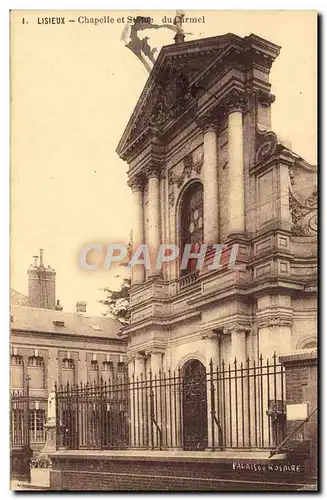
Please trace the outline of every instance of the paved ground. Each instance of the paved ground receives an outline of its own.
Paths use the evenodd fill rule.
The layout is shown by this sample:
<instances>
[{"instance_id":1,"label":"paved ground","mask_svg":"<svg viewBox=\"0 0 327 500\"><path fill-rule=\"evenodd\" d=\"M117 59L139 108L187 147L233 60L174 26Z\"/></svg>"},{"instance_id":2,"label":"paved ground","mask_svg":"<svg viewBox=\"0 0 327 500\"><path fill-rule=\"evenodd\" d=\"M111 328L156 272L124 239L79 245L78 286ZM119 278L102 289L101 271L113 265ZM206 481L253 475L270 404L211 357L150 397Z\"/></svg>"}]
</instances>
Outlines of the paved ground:
<instances>
[{"instance_id":1,"label":"paved ground","mask_svg":"<svg viewBox=\"0 0 327 500\"><path fill-rule=\"evenodd\" d=\"M31 482L30 484L17 481L11 481L11 490L15 491L20 490L37 490L42 489L49 488L50 482L50 473L49 469L40 469L36 468L31 470Z\"/></svg>"}]
</instances>

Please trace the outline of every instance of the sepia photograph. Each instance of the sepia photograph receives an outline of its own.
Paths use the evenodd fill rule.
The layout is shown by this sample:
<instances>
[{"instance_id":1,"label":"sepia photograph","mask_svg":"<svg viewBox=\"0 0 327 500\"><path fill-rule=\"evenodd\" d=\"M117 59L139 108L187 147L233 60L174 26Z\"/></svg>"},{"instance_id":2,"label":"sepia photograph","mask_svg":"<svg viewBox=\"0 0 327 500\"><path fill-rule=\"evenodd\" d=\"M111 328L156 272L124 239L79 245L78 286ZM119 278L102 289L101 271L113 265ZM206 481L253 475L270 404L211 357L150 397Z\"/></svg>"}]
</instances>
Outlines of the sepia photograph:
<instances>
[{"instance_id":1,"label":"sepia photograph","mask_svg":"<svg viewBox=\"0 0 327 500\"><path fill-rule=\"evenodd\" d=\"M318 12L311 10L11 10L10 15L10 341L9 433L10 437L10 489L14 491L203 492L294 492L319 490L318 443L318 225L317 110Z\"/></svg>"}]
</instances>

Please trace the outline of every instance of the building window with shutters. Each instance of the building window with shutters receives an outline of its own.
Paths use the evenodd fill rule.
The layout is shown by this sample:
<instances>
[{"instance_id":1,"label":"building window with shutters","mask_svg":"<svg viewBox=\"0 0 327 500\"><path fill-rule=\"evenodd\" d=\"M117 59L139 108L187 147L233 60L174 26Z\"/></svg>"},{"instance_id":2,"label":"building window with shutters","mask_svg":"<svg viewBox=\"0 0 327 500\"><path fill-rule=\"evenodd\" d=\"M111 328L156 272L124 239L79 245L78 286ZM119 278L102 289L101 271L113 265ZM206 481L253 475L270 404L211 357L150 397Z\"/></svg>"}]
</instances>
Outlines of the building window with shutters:
<instances>
[{"instance_id":1,"label":"building window with shutters","mask_svg":"<svg viewBox=\"0 0 327 500\"><path fill-rule=\"evenodd\" d=\"M32 356L28 358L28 369L29 383L30 389L44 389L44 361L42 357L38 356Z\"/></svg>"},{"instance_id":2,"label":"building window with shutters","mask_svg":"<svg viewBox=\"0 0 327 500\"><path fill-rule=\"evenodd\" d=\"M24 370L23 357L18 355L12 355L11 358L11 387L14 389L22 389L24 386Z\"/></svg>"},{"instance_id":3,"label":"building window with shutters","mask_svg":"<svg viewBox=\"0 0 327 500\"><path fill-rule=\"evenodd\" d=\"M203 216L203 187L202 183L197 181L192 183L186 190L183 196L181 207L180 216L181 239L180 240L180 254L182 257L186 243L191 245L191 252L198 253L202 244L204 239ZM197 259L189 259L187 268L180 271L181 276L187 275L196 271Z\"/></svg>"},{"instance_id":4,"label":"building window with shutters","mask_svg":"<svg viewBox=\"0 0 327 500\"><path fill-rule=\"evenodd\" d=\"M35 409L29 411L29 420L28 424L30 440L31 443L41 442L45 442L45 411L41 409Z\"/></svg>"},{"instance_id":5,"label":"building window with shutters","mask_svg":"<svg viewBox=\"0 0 327 500\"><path fill-rule=\"evenodd\" d=\"M62 385L67 385L67 384L71 385L75 384L75 364L73 359L68 358L64 358L63 360L62 358L61 369L61 381Z\"/></svg>"},{"instance_id":6,"label":"building window with shutters","mask_svg":"<svg viewBox=\"0 0 327 500\"><path fill-rule=\"evenodd\" d=\"M117 373L118 383L123 384L125 380L126 370L127 368L124 362L118 362L117 367Z\"/></svg>"},{"instance_id":7,"label":"building window with shutters","mask_svg":"<svg viewBox=\"0 0 327 500\"><path fill-rule=\"evenodd\" d=\"M102 378L104 382L108 384L112 383L114 370L113 366L113 362L107 361L103 361L102 366Z\"/></svg>"},{"instance_id":8,"label":"building window with shutters","mask_svg":"<svg viewBox=\"0 0 327 500\"><path fill-rule=\"evenodd\" d=\"M88 381L92 384L96 384L96 386L99 382L99 368L98 361L96 360L91 360L90 364Z\"/></svg>"}]
</instances>

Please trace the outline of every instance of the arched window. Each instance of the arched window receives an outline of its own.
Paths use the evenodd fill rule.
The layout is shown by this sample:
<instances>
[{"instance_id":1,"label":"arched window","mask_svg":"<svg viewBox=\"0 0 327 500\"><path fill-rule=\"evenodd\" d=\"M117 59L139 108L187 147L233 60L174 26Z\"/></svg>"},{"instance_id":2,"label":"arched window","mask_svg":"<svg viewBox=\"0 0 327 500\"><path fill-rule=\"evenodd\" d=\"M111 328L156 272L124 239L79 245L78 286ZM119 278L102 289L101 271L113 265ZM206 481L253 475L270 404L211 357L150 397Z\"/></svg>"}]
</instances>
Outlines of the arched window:
<instances>
[{"instance_id":1,"label":"arched window","mask_svg":"<svg viewBox=\"0 0 327 500\"><path fill-rule=\"evenodd\" d=\"M18 355L12 355L11 358L11 387L14 389L24 388L24 374L23 357Z\"/></svg>"},{"instance_id":2,"label":"arched window","mask_svg":"<svg viewBox=\"0 0 327 500\"><path fill-rule=\"evenodd\" d=\"M61 380L63 385L67 385L67 383L72 386L75 382L75 367L74 360L69 358L63 358L62 361Z\"/></svg>"},{"instance_id":3,"label":"arched window","mask_svg":"<svg viewBox=\"0 0 327 500\"><path fill-rule=\"evenodd\" d=\"M203 229L203 185L199 182L194 182L188 187L183 196L180 215L181 219L180 224L181 230L180 251L181 249L180 255L182 256L186 244L191 244L191 252L199 252L201 244L203 243L204 236ZM190 259L188 262L187 268L180 271L182 276L190 273L196 270L197 259Z\"/></svg>"},{"instance_id":4,"label":"arched window","mask_svg":"<svg viewBox=\"0 0 327 500\"><path fill-rule=\"evenodd\" d=\"M317 342L315 341L309 341L303 345L303 348L306 349L313 348L317 348Z\"/></svg>"},{"instance_id":5,"label":"arched window","mask_svg":"<svg viewBox=\"0 0 327 500\"><path fill-rule=\"evenodd\" d=\"M42 357L38 356L30 356L28 359L28 367L29 385L31 389L44 389L44 361Z\"/></svg>"}]
</instances>

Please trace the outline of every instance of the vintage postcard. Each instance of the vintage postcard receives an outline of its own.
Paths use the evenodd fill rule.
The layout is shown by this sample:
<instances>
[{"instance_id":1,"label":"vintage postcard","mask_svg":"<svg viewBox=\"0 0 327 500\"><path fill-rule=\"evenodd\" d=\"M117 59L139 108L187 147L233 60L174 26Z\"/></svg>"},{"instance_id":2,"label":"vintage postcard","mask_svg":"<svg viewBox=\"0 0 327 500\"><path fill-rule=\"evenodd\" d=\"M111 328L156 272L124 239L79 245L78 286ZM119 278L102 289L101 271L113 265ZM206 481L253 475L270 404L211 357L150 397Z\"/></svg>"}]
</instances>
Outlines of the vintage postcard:
<instances>
[{"instance_id":1,"label":"vintage postcard","mask_svg":"<svg viewBox=\"0 0 327 500\"><path fill-rule=\"evenodd\" d=\"M318 489L317 303L317 13L313 11L41 11L11 11L11 300L10 383L11 489L55 491L297 491Z\"/></svg>"}]
</instances>

